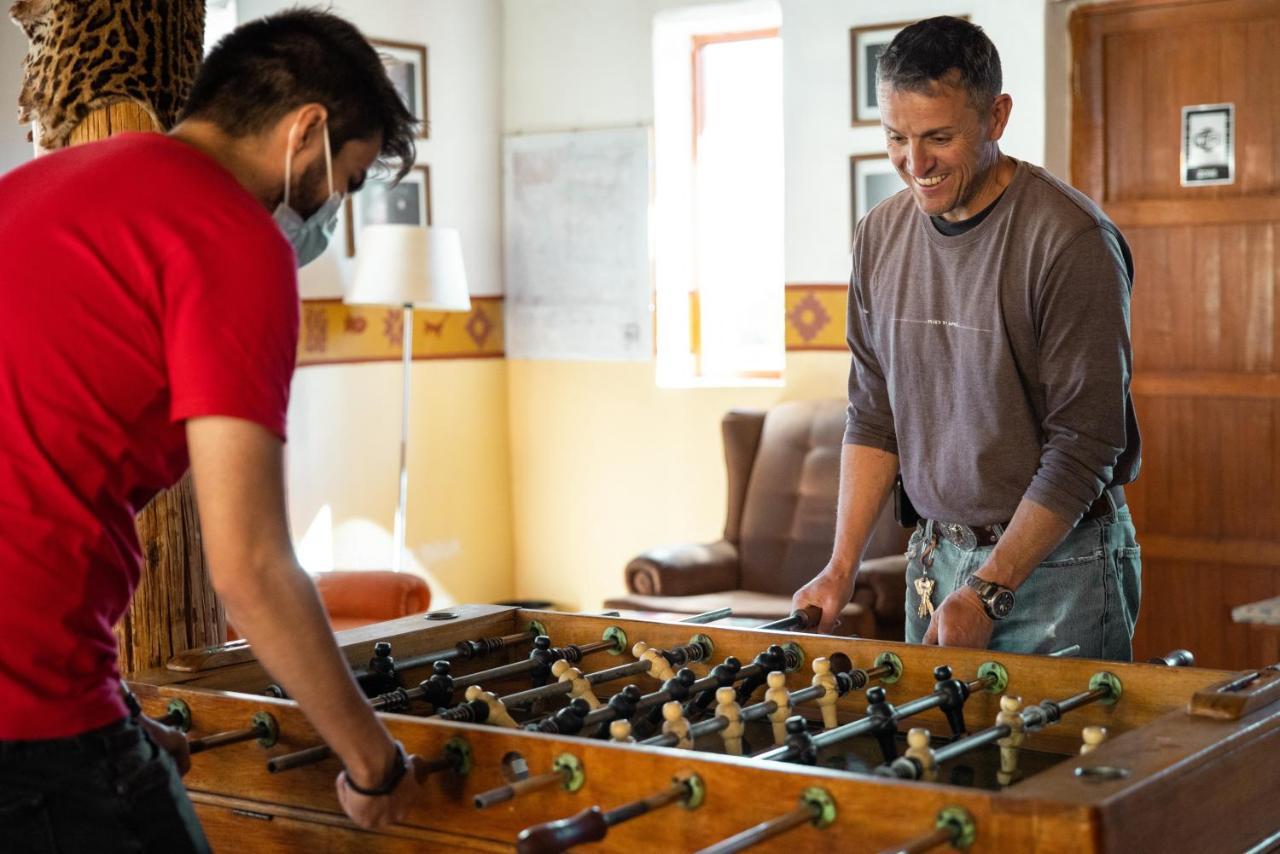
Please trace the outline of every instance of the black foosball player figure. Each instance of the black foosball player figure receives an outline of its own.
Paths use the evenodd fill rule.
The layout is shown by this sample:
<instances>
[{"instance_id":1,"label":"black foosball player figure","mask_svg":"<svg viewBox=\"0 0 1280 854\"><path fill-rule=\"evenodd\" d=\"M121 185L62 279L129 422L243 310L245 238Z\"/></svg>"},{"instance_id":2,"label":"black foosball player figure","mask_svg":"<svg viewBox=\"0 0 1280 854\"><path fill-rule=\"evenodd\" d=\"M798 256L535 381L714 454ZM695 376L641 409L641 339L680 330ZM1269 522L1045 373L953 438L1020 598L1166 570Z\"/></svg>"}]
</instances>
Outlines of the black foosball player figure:
<instances>
[{"instance_id":1,"label":"black foosball player figure","mask_svg":"<svg viewBox=\"0 0 1280 854\"><path fill-rule=\"evenodd\" d=\"M719 689L726 687L732 688L737 680L737 674L742 668L741 660L733 656L729 656L721 663L712 668L708 675L715 679L718 688L700 691L686 706L686 717L691 720L699 720L711 706L713 702L718 702Z\"/></svg>"},{"instance_id":2,"label":"black foosball player figure","mask_svg":"<svg viewBox=\"0 0 1280 854\"><path fill-rule=\"evenodd\" d=\"M607 705L614 713L614 720L628 720L634 715L639 701L643 695L639 688L633 684L629 684L609 698ZM609 722L601 724L592 737L606 739L610 737Z\"/></svg>"},{"instance_id":3,"label":"black foosball player figure","mask_svg":"<svg viewBox=\"0 0 1280 854\"><path fill-rule=\"evenodd\" d=\"M891 763L898 756L895 738L897 733L895 710L893 706L887 702L885 690L879 685L866 690L867 706L867 717L875 722L870 733L875 736L883 754L885 763Z\"/></svg>"}]
</instances>

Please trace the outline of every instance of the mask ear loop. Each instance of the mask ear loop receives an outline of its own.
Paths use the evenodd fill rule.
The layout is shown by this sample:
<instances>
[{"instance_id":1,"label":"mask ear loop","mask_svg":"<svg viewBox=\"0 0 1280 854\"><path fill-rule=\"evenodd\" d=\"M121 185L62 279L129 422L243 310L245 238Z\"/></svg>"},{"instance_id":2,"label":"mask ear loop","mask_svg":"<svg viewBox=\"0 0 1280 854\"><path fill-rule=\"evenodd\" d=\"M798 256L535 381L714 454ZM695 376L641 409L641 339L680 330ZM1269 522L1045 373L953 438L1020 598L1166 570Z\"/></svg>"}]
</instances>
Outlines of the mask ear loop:
<instances>
[{"instance_id":1,"label":"mask ear loop","mask_svg":"<svg viewBox=\"0 0 1280 854\"><path fill-rule=\"evenodd\" d=\"M289 133L287 150L286 153L284 197L283 202L285 206L289 205L290 190L291 182L291 165L292 151L295 135L298 125L296 120Z\"/></svg>"},{"instance_id":2,"label":"mask ear loop","mask_svg":"<svg viewBox=\"0 0 1280 854\"><path fill-rule=\"evenodd\" d=\"M325 146L325 155L330 195L331 198L334 194L334 187L332 171L331 149L330 145L326 119L323 131Z\"/></svg>"}]
</instances>

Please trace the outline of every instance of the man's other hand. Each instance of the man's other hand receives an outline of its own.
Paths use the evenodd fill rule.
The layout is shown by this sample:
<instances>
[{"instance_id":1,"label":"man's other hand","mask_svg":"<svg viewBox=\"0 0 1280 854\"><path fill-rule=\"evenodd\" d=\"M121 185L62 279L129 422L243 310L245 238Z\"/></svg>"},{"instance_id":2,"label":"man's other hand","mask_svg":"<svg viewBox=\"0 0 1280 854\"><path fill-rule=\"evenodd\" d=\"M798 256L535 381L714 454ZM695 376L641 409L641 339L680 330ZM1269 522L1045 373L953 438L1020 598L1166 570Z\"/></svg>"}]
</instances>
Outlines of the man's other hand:
<instances>
[{"instance_id":1,"label":"man's other hand","mask_svg":"<svg viewBox=\"0 0 1280 854\"><path fill-rule=\"evenodd\" d=\"M928 628L922 640L923 644L933 644L981 649L987 648L993 631L993 622L987 615L981 600L972 588L961 587L947 596L933 614Z\"/></svg>"}]
</instances>

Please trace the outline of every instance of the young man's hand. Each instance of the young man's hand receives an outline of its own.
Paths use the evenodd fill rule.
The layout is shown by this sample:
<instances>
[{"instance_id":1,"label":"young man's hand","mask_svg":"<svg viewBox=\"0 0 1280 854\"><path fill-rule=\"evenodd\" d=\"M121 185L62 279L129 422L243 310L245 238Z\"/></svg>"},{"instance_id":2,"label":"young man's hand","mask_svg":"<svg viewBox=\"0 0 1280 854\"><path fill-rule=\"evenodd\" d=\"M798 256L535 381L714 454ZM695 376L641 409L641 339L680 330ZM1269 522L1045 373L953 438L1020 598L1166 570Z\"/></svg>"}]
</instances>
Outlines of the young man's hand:
<instances>
[{"instance_id":1,"label":"young man's hand","mask_svg":"<svg viewBox=\"0 0 1280 854\"><path fill-rule=\"evenodd\" d=\"M392 792L383 796L366 796L355 791L350 785L345 771L339 774L335 783L339 802L348 816L357 824L366 829L382 828L404 820L410 808L422 798L422 789L418 780L418 764L421 760L417 755L407 755L405 761L406 771Z\"/></svg>"},{"instance_id":2,"label":"young man's hand","mask_svg":"<svg viewBox=\"0 0 1280 854\"><path fill-rule=\"evenodd\" d=\"M144 715L139 715L136 719L140 725L149 736L159 747L167 752L174 761L180 776L184 776L189 770L191 765L188 740L185 734L177 729L166 726Z\"/></svg>"}]
</instances>

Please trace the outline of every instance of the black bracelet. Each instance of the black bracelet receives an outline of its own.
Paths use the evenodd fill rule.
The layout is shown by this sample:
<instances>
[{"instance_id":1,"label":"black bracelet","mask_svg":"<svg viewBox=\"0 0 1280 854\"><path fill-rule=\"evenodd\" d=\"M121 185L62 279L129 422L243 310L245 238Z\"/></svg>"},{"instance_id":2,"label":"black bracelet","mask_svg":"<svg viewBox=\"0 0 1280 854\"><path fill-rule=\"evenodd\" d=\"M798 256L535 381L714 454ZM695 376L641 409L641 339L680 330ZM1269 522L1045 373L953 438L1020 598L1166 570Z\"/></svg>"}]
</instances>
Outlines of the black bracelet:
<instances>
[{"instance_id":1,"label":"black bracelet","mask_svg":"<svg viewBox=\"0 0 1280 854\"><path fill-rule=\"evenodd\" d=\"M396 753L391 767L383 781L377 786L373 788L364 788L356 784L345 770L343 775L347 786L354 792L367 797L385 796L393 792L404 776L407 770L407 761L402 747L397 741L395 745Z\"/></svg>"}]
</instances>

